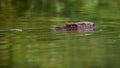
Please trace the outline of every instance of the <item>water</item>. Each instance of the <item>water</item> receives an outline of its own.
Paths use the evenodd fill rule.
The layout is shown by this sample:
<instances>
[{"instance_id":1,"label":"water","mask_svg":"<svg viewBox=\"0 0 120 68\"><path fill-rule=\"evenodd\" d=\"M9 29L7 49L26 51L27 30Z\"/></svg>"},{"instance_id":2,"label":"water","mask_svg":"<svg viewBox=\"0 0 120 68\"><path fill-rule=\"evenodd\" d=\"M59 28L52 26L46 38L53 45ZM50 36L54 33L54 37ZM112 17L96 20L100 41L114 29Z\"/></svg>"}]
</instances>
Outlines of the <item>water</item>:
<instances>
[{"instance_id":1,"label":"water","mask_svg":"<svg viewBox=\"0 0 120 68\"><path fill-rule=\"evenodd\" d=\"M0 68L119 68L120 66L120 61L119 57L120 49L119 43L120 39L120 33L119 28L120 23L119 15L120 17L119 8L120 8L117 0L113 1L112 0L108 1L107 0L101 1L97 0L93 2L91 1L86 0L84 1L80 0L80 1L76 0L73 2L72 0L68 1L62 1L56 0L56 2L49 2L36 0L34 3L31 3L33 5L28 10L25 16L21 16L23 15L17 17L17 14L11 14L11 17L5 20L0 20L2 21L0 27L2 31L0 31ZM96 25L96 29L94 32L88 33L84 35L80 33L69 33L62 31L55 32L50 29L55 25L64 25L65 22L77 22L79 21L91 21L95 23ZM36 1L38 1L38 2L39 3L43 3L41 9L37 8L38 4L33 4L37 3ZM6 31L9 29L20 29L23 31ZM46 6L51 5L48 7ZM15 18L13 17L16 16Z\"/></svg>"}]
</instances>

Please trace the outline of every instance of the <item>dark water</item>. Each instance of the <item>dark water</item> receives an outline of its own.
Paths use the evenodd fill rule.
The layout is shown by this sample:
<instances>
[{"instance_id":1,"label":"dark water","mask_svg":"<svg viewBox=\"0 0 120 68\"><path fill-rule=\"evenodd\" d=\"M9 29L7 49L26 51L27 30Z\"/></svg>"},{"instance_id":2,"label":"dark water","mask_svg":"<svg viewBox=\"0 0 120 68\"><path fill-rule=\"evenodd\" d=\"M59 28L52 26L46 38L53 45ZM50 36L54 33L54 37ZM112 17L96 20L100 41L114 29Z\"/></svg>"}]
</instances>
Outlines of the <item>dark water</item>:
<instances>
[{"instance_id":1,"label":"dark water","mask_svg":"<svg viewBox=\"0 0 120 68\"><path fill-rule=\"evenodd\" d=\"M75 3L70 0L70 4L66 1L62 3L56 2L56 6L58 6L56 9L54 4L51 9L46 9L46 5L43 4L43 8L39 9L34 9L37 11L34 11L33 7L38 7L37 5L33 5L26 14L25 16L15 17L17 18L11 17L9 18L11 19L7 19L7 22L0 19L2 22L0 26L1 30L6 30L0 32L0 68L119 68L120 66L120 57L119 59L120 53L120 48L119 44L120 40L120 30L119 32L120 26L119 28L120 22L120 12L119 14L120 8L119 1L116 0L114 1L111 0L109 1L106 0L102 1L97 0L92 2L91 0L79 1L81 2L77 1ZM84 36L80 33L67 33L63 31L61 31L55 32L50 29L55 25L64 25L65 22L77 22L80 21L90 21L95 23L96 25L96 30L93 32L87 34L91 34L87 36ZM5 31L9 29L22 29L22 31ZM41 13L41 9L46 11ZM37 0L33 2L36 3ZM74 5L72 6L69 5Z\"/></svg>"}]
</instances>

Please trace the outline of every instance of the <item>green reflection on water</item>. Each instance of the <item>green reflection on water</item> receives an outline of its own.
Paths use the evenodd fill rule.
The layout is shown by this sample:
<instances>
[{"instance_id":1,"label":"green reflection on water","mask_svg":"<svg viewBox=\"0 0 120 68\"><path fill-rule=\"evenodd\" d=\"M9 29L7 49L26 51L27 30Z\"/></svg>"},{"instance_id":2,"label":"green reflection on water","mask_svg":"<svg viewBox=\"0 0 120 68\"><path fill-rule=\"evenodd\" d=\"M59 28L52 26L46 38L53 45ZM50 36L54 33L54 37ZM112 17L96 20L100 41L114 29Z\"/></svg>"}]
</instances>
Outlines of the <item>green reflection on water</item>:
<instances>
[{"instance_id":1,"label":"green reflection on water","mask_svg":"<svg viewBox=\"0 0 120 68\"><path fill-rule=\"evenodd\" d=\"M26 0L24 3L24 0L19 1L15 0L1 0L0 3L0 30L7 30L12 28L16 28L24 30L22 32L12 31L1 31L0 34L0 68L119 68L120 60L119 62L119 58L120 46L119 48L120 35L119 28L120 30L119 23L120 22L119 15L120 17L119 8L119 0L106 0L102 1L98 0L57 0L50 1L46 0ZM87 36L83 36L79 33L67 33L63 31L61 31L55 32L50 29L55 25L64 25L64 23L69 22L77 22L80 21L91 21L95 23L97 27L95 31L96 32L89 33L92 35Z\"/></svg>"}]
</instances>

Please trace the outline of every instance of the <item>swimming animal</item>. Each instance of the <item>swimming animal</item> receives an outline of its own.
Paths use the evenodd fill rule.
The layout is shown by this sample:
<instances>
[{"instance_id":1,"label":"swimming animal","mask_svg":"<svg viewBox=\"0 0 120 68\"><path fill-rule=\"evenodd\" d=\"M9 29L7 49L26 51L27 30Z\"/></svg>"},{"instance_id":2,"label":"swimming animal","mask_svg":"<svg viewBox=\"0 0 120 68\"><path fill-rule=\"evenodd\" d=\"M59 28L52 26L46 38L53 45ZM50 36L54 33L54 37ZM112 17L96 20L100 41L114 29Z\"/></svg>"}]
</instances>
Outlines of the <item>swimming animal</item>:
<instances>
[{"instance_id":1,"label":"swimming animal","mask_svg":"<svg viewBox=\"0 0 120 68\"><path fill-rule=\"evenodd\" d=\"M66 31L70 31L83 32L90 32L94 31L96 26L95 25L93 22L77 22L75 23L66 23L65 25L61 26L55 26L54 25L53 30L57 31L62 30Z\"/></svg>"}]
</instances>

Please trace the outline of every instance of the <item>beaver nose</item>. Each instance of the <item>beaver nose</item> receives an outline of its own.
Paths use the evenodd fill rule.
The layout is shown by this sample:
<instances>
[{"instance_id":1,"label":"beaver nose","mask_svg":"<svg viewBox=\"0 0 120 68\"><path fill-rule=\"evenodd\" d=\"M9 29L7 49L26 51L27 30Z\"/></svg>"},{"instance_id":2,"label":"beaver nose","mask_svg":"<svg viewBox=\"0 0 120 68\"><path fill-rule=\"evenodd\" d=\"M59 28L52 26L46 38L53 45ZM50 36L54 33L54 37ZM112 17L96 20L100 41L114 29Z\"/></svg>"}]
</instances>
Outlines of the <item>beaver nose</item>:
<instances>
[{"instance_id":1,"label":"beaver nose","mask_svg":"<svg viewBox=\"0 0 120 68\"><path fill-rule=\"evenodd\" d=\"M94 23L93 25L93 29L94 31L96 27Z\"/></svg>"}]
</instances>

